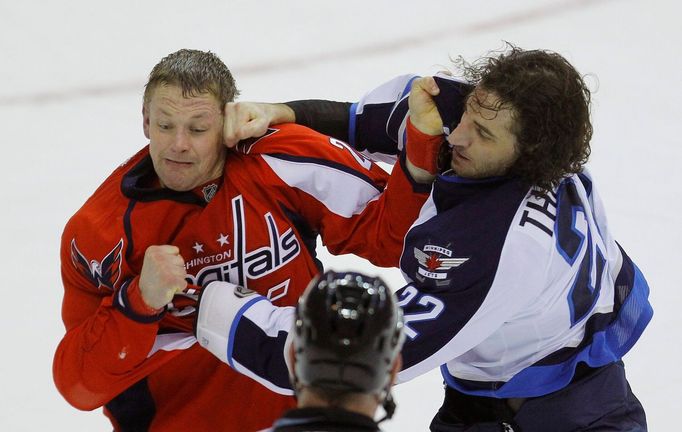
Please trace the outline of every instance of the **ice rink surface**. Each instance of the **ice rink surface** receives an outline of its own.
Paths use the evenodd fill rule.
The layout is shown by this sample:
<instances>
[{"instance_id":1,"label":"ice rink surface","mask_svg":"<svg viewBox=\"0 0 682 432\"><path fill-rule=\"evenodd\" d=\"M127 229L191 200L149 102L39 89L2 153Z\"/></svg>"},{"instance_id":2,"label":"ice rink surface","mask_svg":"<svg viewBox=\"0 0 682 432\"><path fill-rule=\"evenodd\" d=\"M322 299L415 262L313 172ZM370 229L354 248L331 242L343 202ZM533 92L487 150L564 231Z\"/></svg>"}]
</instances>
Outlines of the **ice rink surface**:
<instances>
[{"instance_id":1,"label":"ice rink surface","mask_svg":"<svg viewBox=\"0 0 682 432\"><path fill-rule=\"evenodd\" d=\"M565 55L592 82L594 135L590 168L607 210L613 233L648 278L655 315L646 333L625 360L631 385L646 408L652 432L679 430L682 344L682 253L682 173L681 92L682 47L681 6L671 0L532 0L471 2L423 0L410 2L380 0L310 1L146 1L91 2L85 0L54 2L0 0L0 136L3 155L2 267L6 303L1 314L4 335L0 365L0 431L106 431L112 428L100 412L78 412L60 397L51 380L52 355L64 331L60 316L62 291L59 269L59 240L65 222L112 170L146 143L141 126L141 94L149 70L165 55L183 47L215 51L233 71L244 100L275 101L313 97L355 101L366 90L395 75L409 72L429 74L449 66L451 56L461 55L470 60L509 41L522 47L551 49ZM383 427L388 431L425 431L442 398L440 375L435 371L396 388L397 416ZM356 259L337 257L325 261L333 269L353 268L381 274L396 288L402 284L399 271L376 270Z\"/></svg>"}]
</instances>

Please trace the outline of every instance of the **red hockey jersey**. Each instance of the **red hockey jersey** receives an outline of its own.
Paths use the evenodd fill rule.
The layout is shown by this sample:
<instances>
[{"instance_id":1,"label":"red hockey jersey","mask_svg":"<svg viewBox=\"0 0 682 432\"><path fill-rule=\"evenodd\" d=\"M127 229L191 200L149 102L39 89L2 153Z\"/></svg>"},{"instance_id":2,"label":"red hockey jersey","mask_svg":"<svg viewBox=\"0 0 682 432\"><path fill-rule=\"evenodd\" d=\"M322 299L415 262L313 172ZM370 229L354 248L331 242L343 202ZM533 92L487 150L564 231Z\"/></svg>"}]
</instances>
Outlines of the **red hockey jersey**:
<instances>
[{"instance_id":1,"label":"red hockey jersey","mask_svg":"<svg viewBox=\"0 0 682 432\"><path fill-rule=\"evenodd\" d=\"M398 163L390 176L341 142L296 125L281 125L260 139L227 156L223 177L207 184L198 191L178 192L149 186L156 179L147 147L114 171L69 221L63 233L61 253L64 294L62 314L67 331L55 354L53 369L56 385L66 400L79 409L90 410L103 405L116 430L185 431L250 431L265 428L294 404L293 398L278 395L231 369L198 345L191 334L197 290L214 280L231 281L267 296L279 305L292 305L318 270L313 254L318 233L332 253L355 253L380 266L397 266L405 234L426 198L428 189L413 183ZM145 251L150 245L175 244L184 258L190 286L187 295L177 295L166 311L158 315L139 314L131 304L131 295L139 295L137 284Z\"/></svg>"}]
</instances>

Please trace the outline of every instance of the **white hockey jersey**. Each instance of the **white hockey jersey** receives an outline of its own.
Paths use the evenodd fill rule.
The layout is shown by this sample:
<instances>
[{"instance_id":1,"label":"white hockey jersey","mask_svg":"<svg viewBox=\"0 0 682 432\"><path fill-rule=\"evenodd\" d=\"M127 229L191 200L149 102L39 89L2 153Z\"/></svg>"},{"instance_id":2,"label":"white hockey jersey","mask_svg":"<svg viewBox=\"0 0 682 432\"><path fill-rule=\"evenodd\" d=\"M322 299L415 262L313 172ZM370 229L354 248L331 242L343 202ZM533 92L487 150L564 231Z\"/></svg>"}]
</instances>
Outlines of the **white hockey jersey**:
<instances>
[{"instance_id":1,"label":"white hockey jersey","mask_svg":"<svg viewBox=\"0 0 682 432\"><path fill-rule=\"evenodd\" d=\"M480 180L465 179L448 172L438 177L419 217L406 235L400 265L408 285L396 291L405 315L406 342L402 351L404 364L398 381L406 381L439 366L448 385L467 394L503 398L540 396L561 389L570 382L580 361L594 368L619 360L636 342L654 313L648 301L649 288L639 269L612 238L601 202L588 171L565 178L551 193L544 193L524 186L515 178L503 177ZM284 362L284 333L289 331L293 317L293 308L276 308L261 298L241 300L229 314L229 349L225 357L232 365L273 389L290 392L289 377L274 372L273 365ZM366 95L358 104L351 105L351 136L359 139L353 144L362 151L396 153L404 135L408 91L414 76L402 76ZM435 99L447 129L457 124L468 85L442 76L438 79L442 94ZM361 141L379 143L379 147L366 147Z\"/></svg>"}]
</instances>

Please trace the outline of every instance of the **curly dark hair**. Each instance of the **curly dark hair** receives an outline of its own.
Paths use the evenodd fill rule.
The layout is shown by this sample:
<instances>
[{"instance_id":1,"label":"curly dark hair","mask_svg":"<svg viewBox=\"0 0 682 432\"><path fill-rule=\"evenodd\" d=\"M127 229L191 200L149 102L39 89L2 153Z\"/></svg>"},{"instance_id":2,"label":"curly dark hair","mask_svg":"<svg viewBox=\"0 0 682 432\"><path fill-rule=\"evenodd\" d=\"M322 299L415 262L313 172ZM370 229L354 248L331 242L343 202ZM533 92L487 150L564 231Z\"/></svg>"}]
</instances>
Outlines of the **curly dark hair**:
<instances>
[{"instance_id":1,"label":"curly dark hair","mask_svg":"<svg viewBox=\"0 0 682 432\"><path fill-rule=\"evenodd\" d=\"M198 95L204 93L209 93L216 97L223 107L227 102L232 102L239 94L234 78L228 68L217 55L209 51L204 51L188 49L182 49L168 55L155 65L150 74L144 93L144 105L148 104L156 87L161 84L177 85L182 88L182 93L185 97Z\"/></svg>"},{"instance_id":2,"label":"curly dark hair","mask_svg":"<svg viewBox=\"0 0 682 432\"><path fill-rule=\"evenodd\" d=\"M495 94L501 99L495 107L483 106L495 110L512 107L512 115L515 123L513 132L517 140L518 159L510 168L510 174L518 177L529 186L536 186L543 190L550 190L559 183L564 176L581 171L590 154L590 142L593 130L590 120L590 92L583 78L565 58L554 52L543 50L524 50L509 44L503 52L482 58L473 63L468 63L460 57L456 63L463 77L477 87Z\"/></svg>"}]
</instances>

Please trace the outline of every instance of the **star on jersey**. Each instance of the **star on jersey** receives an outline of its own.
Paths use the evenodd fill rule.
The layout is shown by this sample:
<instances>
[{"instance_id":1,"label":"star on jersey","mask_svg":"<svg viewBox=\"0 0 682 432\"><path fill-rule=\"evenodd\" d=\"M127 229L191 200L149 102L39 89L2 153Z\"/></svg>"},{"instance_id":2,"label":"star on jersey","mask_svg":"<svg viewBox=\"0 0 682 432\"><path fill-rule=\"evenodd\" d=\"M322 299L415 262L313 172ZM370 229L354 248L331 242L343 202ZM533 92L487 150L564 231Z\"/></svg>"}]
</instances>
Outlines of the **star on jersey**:
<instances>
[{"instance_id":1,"label":"star on jersey","mask_svg":"<svg viewBox=\"0 0 682 432\"><path fill-rule=\"evenodd\" d=\"M220 243L221 246L225 246L230 244L229 240L229 236L222 233L220 233L220 235L218 239L215 240Z\"/></svg>"},{"instance_id":2,"label":"star on jersey","mask_svg":"<svg viewBox=\"0 0 682 432\"><path fill-rule=\"evenodd\" d=\"M197 242L196 241L193 247L192 247L195 251L198 254L202 252L203 252L203 247L204 245Z\"/></svg>"},{"instance_id":3,"label":"star on jersey","mask_svg":"<svg viewBox=\"0 0 682 432\"><path fill-rule=\"evenodd\" d=\"M230 282L249 290L249 281L261 278L272 273L285 266L300 255L302 248L293 227L278 227L274 217L269 211L262 216L268 231L269 243L254 250L247 249L248 224L256 223L255 219L247 220L244 209L244 199L241 194L232 199L233 232L229 238L234 239L233 243L228 240L228 235L221 233L217 241L223 244L231 244L232 248L207 257L195 258L188 262L187 268L202 265L196 274L187 273L187 279L192 285L205 286L212 281L217 280ZM288 281L273 286L268 292L269 299L278 299L288 294Z\"/></svg>"},{"instance_id":4,"label":"star on jersey","mask_svg":"<svg viewBox=\"0 0 682 432\"><path fill-rule=\"evenodd\" d=\"M414 250L414 255L420 265L417 272L422 276L431 279L435 279L439 280L447 278L447 271L453 268L458 267L470 259L468 258L452 258L452 251L446 248L434 245L424 245L423 251L415 247Z\"/></svg>"}]
</instances>

